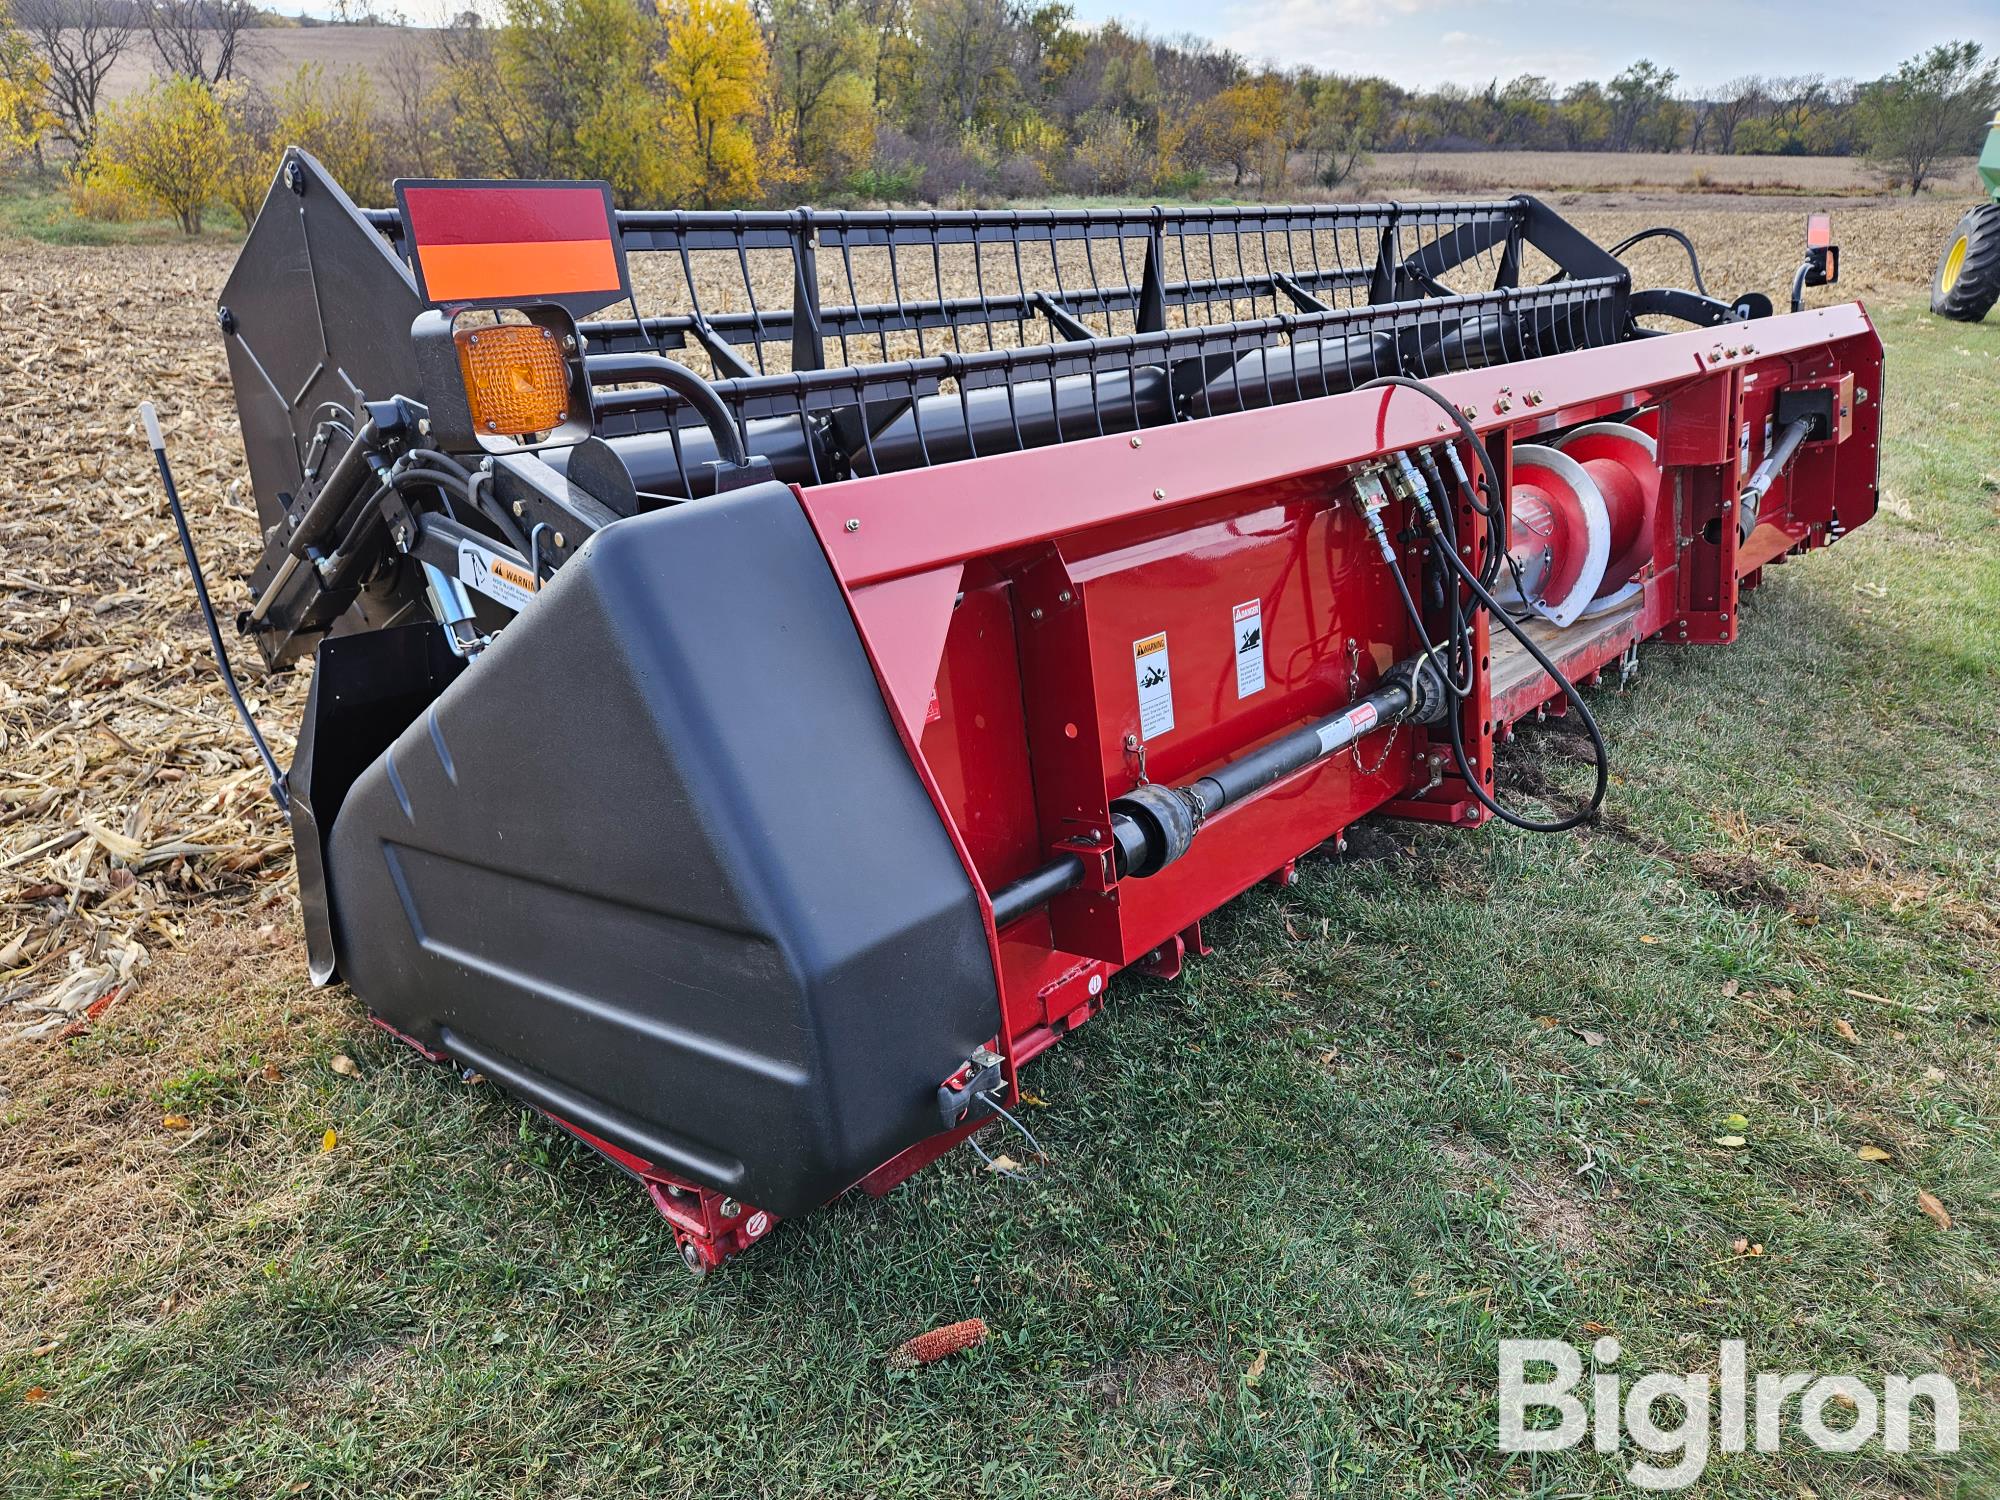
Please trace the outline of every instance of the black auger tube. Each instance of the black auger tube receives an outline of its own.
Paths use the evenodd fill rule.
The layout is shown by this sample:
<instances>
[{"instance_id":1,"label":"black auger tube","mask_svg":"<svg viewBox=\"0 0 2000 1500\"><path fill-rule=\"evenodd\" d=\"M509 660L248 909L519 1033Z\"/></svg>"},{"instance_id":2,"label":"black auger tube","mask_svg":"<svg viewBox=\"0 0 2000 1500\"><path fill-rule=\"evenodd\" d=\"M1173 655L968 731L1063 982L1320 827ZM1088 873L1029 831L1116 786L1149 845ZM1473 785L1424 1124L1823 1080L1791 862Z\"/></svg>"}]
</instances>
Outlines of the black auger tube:
<instances>
[{"instance_id":1,"label":"black auger tube","mask_svg":"<svg viewBox=\"0 0 2000 1500\"><path fill-rule=\"evenodd\" d=\"M1191 814L1197 806L1203 819L1244 800L1281 779L1341 751L1375 728L1407 718L1433 723L1443 708L1443 694L1438 690L1418 691L1421 672L1435 670L1415 662L1398 666L1380 688L1341 711L1286 734L1180 789L1145 784L1111 805L1115 857L1121 875L1147 876L1183 855L1202 825ZM1003 929L1079 883L1084 871L1079 857L1062 857L995 891L992 902L995 930ZM1181 817L1172 816L1176 805L1187 810Z\"/></svg>"}]
</instances>

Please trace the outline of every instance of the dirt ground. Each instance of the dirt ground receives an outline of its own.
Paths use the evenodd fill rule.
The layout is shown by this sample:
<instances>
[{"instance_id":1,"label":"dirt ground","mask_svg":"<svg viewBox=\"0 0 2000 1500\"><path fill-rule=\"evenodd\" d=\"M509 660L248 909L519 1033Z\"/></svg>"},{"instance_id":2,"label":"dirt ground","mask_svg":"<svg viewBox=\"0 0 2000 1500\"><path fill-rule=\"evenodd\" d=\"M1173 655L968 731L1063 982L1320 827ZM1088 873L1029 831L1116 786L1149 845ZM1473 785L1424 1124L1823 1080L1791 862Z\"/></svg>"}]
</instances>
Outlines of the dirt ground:
<instances>
[{"instance_id":1,"label":"dirt ground","mask_svg":"<svg viewBox=\"0 0 2000 1500\"><path fill-rule=\"evenodd\" d=\"M0 391L9 420L0 431L0 1123L15 1096L68 1097L66 1135L0 1130L0 1272L45 1264L55 1248L114 1239L153 1185L144 1163L159 1141L134 1143L100 1104L108 1081L88 1046L91 1027L145 991L148 1006L190 1006L186 1025L222 1024L200 1008L241 1016L244 993L280 984L295 998L257 1024L335 1012L340 1001L306 997L287 832L217 680L136 410L143 398L157 401L196 539L225 621L247 600L240 578L255 560L256 524L213 307L234 251L220 245L72 248L0 241ZM1603 243L1650 223L1676 222L1700 245L1709 286L1723 295L1759 288L1782 302L1803 237L1801 212L1668 204L1598 208L1578 198L1561 206ZM1924 291L1938 247L1963 205L1940 199L1846 207L1836 218L1847 296L1908 300ZM288 760L306 681L296 674L251 682L247 691L281 760ZM1686 284L1684 257L1671 244L1648 246L1635 260L1639 284ZM128 1085L154 1094L172 1059L122 1059Z\"/></svg>"}]
</instances>

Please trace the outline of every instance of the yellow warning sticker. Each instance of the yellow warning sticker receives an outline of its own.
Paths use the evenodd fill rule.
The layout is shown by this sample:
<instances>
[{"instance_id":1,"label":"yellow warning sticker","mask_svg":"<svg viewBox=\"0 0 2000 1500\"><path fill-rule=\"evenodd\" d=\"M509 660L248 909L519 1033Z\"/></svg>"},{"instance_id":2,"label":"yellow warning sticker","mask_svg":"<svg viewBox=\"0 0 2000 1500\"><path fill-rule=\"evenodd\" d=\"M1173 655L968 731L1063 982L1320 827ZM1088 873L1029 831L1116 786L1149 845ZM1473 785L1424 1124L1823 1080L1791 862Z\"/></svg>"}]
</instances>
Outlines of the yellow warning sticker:
<instances>
[{"instance_id":1,"label":"yellow warning sticker","mask_svg":"<svg viewBox=\"0 0 2000 1500\"><path fill-rule=\"evenodd\" d=\"M1141 736L1150 739L1171 731L1175 727L1167 636L1163 631L1133 642Z\"/></svg>"}]
</instances>

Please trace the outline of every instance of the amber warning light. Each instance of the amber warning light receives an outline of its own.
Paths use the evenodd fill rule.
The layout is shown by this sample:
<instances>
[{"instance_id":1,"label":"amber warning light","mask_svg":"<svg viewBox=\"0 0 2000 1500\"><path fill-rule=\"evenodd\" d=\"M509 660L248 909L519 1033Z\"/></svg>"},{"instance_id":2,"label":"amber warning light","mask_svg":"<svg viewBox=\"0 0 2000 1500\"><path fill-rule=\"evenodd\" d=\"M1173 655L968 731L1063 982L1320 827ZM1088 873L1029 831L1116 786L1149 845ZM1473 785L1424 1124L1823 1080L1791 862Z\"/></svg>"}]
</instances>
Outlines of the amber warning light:
<instances>
[{"instance_id":1,"label":"amber warning light","mask_svg":"<svg viewBox=\"0 0 2000 1500\"><path fill-rule=\"evenodd\" d=\"M475 431L483 435L514 437L553 431L569 421L570 374L556 330L536 324L492 324L458 328L453 333Z\"/></svg>"}]
</instances>

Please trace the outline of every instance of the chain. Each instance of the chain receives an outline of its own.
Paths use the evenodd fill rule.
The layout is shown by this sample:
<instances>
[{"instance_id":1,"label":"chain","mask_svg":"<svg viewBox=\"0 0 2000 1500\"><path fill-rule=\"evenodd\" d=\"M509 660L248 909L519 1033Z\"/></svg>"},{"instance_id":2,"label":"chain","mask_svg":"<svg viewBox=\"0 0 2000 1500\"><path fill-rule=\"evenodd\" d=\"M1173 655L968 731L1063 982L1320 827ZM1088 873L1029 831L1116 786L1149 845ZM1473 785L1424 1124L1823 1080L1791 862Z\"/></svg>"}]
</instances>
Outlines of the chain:
<instances>
[{"instance_id":1,"label":"chain","mask_svg":"<svg viewBox=\"0 0 2000 1500\"><path fill-rule=\"evenodd\" d=\"M1372 766L1365 764L1361 756L1359 738L1349 747L1355 767L1365 776L1374 776L1382 770L1393 749L1402 725L1400 716L1390 727L1390 732L1383 741L1381 753ZM1361 681L1358 668L1360 654L1357 642L1350 637L1346 642L1349 661L1348 675L1349 703L1358 702L1361 696Z\"/></svg>"}]
</instances>

